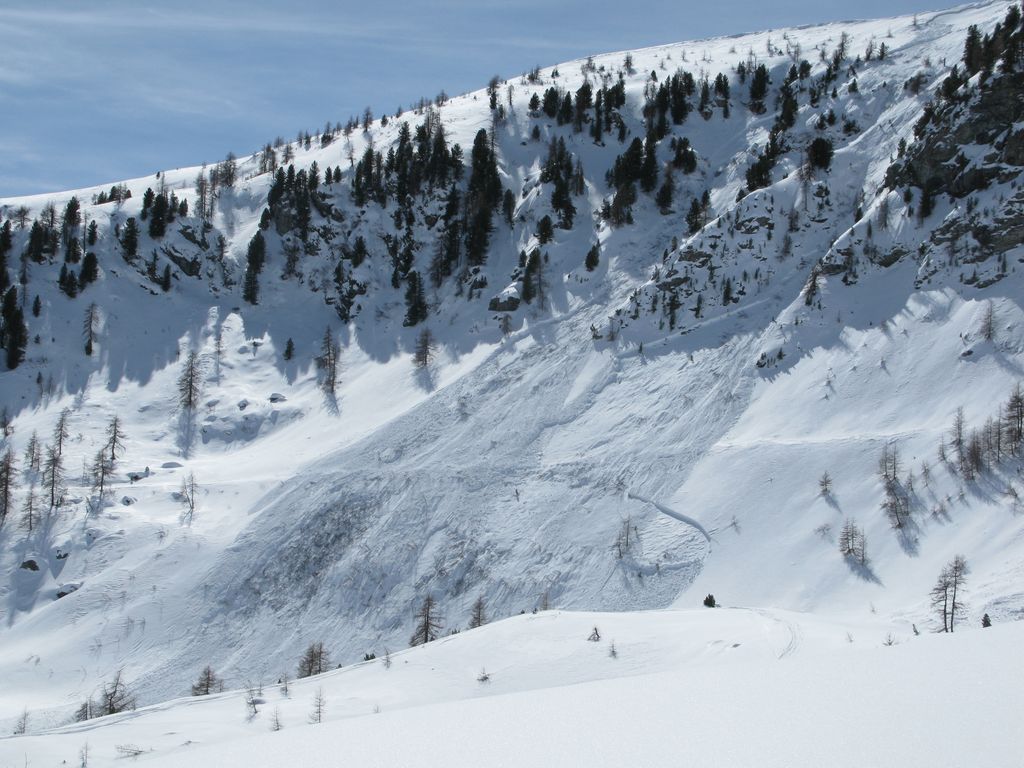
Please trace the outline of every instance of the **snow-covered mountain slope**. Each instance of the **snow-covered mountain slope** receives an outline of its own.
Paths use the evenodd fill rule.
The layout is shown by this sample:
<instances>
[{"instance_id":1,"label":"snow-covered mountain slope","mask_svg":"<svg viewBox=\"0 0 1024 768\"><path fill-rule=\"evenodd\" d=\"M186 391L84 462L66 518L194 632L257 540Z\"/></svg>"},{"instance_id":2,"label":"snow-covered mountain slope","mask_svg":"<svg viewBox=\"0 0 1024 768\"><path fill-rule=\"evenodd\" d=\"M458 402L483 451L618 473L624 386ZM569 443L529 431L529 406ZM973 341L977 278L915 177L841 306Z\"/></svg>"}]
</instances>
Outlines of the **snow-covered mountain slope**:
<instances>
[{"instance_id":1,"label":"snow-covered mountain slope","mask_svg":"<svg viewBox=\"0 0 1024 768\"><path fill-rule=\"evenodd\" d=\"M141 765L212 764L238 766L346 760L368 766L481 764L490 766L619 765L670 766L684 759L703 765L898 765L902 766L1017 765L1024 744L1015 720L1024 702L1024 681L1017 658L1024 623L967 631L949 636L887 636L877 617L839 624L785 611L733 609L607 614L548 612L513 618L392 655L306 679L182 699L23 737L0 740L0 766L80 764L84 753L90 766L116 766L130 756ZM590 643L595 626L601 638Z\"/></svg>"},{"instance_id":2,"label":"snow-covered mountain slope","mask_svg":"<svg viewBox=\"0 0 1024 768\"><path fill-rule=\"evenodd\" d=\"M28 325L24 361L0 377L17 482L0 540L0 726L31 710L34 729L60 724L120 669L143 705L182 695L207 663L230 682L277 680L311 642L324 641L339 664L407 645L416 606L431 594L451 629L465 626L478 596L496 617L544 607L610 611L697 606L708 592L726 604L804 612L841 626L874 621L900 634L936 626L928 595L944 564L962 553L971 565L966 623L1013 621L1024 611L1016 456L1007 404L1024 364L1018 145L1023 115L994 113L992 92L1021 95L1020 74L983 69L948 83L971 25L991 33L1009 8L1001 1L901 19L828 25L679 44L570 62L387 119L335 130L229 162L53 196L0 200L10 239L4 275L15 288L4 314L6 347L19 316ZM63 483L25 456L34 432L55 458L54 424L66 408L68 435L60 444ZM92 482L113 416L127 435L114 467L102 458L103 494ZM338 384L331 393L323 365L325 328L339 344ZM182 404L182 376L190 359L198 361L194 408ZM863 532L853 556L838 552L847 520ZM950 433L959 407L966 426L960 451ZM194 510L183 502L188 478L195 478ZM73 196L82 210L61 224Z\"/></svg>"}]
</instances>

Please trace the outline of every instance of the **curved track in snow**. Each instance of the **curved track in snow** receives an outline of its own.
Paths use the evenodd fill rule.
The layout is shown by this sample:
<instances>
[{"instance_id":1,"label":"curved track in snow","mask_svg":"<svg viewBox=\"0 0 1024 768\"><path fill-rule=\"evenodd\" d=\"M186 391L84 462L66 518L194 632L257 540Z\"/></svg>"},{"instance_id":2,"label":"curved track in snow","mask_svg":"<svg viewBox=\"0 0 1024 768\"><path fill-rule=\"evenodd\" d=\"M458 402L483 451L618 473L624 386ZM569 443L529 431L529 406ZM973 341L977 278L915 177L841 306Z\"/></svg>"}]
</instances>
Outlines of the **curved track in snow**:
<instances>
[{"instance_id":1,"label":"curved track in snow","mask_svg":"<svg viewBox=\"0 0 1024 768\"><path fill-rule=\"evenodd\" d=\"M711 535L703 526L700 522L695 519L648 498L638 495L631 491L627 490L627 498L633 499L651 505L664 514L688 525L696 530L703 535L708 542L711 543Z\"/></svg>"}]
</instances>

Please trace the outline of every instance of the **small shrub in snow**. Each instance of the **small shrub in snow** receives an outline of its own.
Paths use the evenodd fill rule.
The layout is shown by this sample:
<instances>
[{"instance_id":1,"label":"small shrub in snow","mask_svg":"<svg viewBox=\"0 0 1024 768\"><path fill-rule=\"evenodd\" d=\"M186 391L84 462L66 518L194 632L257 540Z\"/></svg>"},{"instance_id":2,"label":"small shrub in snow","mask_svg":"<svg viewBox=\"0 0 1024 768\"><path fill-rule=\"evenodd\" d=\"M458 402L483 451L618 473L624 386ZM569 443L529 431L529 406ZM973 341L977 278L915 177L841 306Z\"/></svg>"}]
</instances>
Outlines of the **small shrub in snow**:
<instances>
[{"instance_id":1,"label":"small shrub in snow","mask_svg":"<svg viewBox=\"0 0 1024 768\"><path fill-rule=\"evenodd\" d=\"M326 698L322 687L317 689L316 693L314 697L313 708L309 717L310 724L318 724L322 722L326 704Z\"/></svg>"}]
</instances>

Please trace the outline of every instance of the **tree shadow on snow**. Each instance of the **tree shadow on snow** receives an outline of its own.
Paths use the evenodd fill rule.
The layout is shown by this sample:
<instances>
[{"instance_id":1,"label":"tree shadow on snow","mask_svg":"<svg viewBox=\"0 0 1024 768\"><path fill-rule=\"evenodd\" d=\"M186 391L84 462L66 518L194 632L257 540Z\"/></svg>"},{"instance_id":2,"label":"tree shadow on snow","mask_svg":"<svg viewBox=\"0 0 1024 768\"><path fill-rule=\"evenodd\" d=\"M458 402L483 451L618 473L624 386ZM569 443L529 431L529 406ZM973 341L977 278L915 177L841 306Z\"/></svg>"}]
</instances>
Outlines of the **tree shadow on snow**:
<instances>
[{"instance_id":1,"label":"tree shadow on snow","mask_svg":"<svg viewBox=\"0 0 1024 768\"><path fill-rule=\"evenodd\" d=\"M413 377L418 387L429 393L434 391L435 387L435 377L430 365L419 366L414 369Z\"/></svg>"},{"instance_id":2,"label":"tree shadow on snow","mask_svg":"<svg viewBox=\"0 0 1024 768\"><path fill-rule=\"evenodd\" d=\"M195 439L197 429L196 424L196 420L194 412L188 409L182 409L179 413L176 427L176 442L180 455L187 460L190 456Z\"/></svg>"},{"instance_id":3,"label":"tree shadow on snow","mask_svg":"<svg viewBox=\"0 0 1024 768\"><path fill-rule=\"evenodd\" d=\"M884 585L871 567L870 560L866 563L862 563L853 556L846 556L845 559L847 565L851 571L862 580L882 586Z\"/></svg>"},{"instance_id":4,"label":"tree shadow on snow","mask_svg":"<svg viewBox=\"0 0 1024 768\"><path fill-rule=\"evenodd\" d=\"M340 415L340 404L336 393L324 391L323 396L323 404L325 409L329 415L336 417Z\"/></svg>"}]
</instances>

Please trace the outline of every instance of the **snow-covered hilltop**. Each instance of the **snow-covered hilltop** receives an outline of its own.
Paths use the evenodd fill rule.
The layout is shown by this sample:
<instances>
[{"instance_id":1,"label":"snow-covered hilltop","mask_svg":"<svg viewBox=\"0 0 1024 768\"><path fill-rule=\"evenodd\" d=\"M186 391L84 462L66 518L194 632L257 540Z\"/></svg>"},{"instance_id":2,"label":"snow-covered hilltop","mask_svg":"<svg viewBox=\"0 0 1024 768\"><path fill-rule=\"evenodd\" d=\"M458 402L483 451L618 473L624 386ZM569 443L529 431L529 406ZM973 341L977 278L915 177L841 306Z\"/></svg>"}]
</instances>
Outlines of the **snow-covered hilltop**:
<instances>
[{"instance_id":1,"label":"snow-covered hilltop","mask_svg":"<svg viewBox=\"0 0 1024 768\"><path fill-rule=\"evenodd\" d=\"M596 611L699 607L708 592L774 626L777 611L808 612L810 625L899 643L939 627L930 595L944 566L962 554L971 568L960 629L1016 621L1024 608L1019 481L1024 399L1013 393L1024 369L1024 287L1015 269L1024 257L1024 84L1019 7L996 1L912 17L781 30L603 55L492 82L486 89L375 120L372 115L218 163L56 195L0 200L4 345L10 370L0 375L7 460L0 468L0 723L13 729L26 708L35 730L64 723L121 670L141 705L184 695L206 664L233 687L290 673L309 644L323 641L336 664L407 647L418 605L432 596L447 630L465 628L479 597L493 619L549 608ZM661 619L635 617L642 636Z\"/></svg>"}]
</instances>

